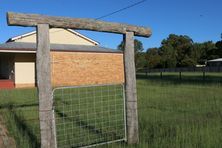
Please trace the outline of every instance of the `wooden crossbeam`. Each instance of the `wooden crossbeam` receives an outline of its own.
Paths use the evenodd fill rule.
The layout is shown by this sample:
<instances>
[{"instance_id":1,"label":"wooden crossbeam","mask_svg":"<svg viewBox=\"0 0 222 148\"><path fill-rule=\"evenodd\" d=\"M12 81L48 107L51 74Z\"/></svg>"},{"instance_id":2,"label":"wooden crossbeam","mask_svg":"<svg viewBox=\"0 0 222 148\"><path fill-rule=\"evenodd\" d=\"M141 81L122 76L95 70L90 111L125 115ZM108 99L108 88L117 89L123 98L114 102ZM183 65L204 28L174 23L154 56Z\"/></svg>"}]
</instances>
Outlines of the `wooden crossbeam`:
<instances>
[{"instance_id":1,"label":"wooden crossbeam","mask_svg":"<svg viewBox=\"0 0 222 148\"><path fill-rule=\"evenodd\" d=\"M8 25L21 26L30 26L37 27L37 62L36 66L37 72L38 90L40 118L41 140L41 148L49 147L56 148L55 126L53 121L54 121L52 109L53 105L51 93L52 92L51 88L50 65L50 50L49 31L49 27L65 28L96 31L103 32L115 33L124 35L124 41L125 45L124 56L125 80L126 111L127 117L127 142L130 144L134 144L139 142L138 121L137 101L136 82L135 67L134 54L134 36L151 37L151 30L145 27L141 27L124 24L107 22L90 19L75 18L57 17L47 16L35 14L27 14L8 12L7 17Z\"/></svg>"},{"instance_id":2,"label":"wooden crossbeam","mask_svg":"<svg viewBox=\"0 0 222 148\"><path fill-rule=\"evenodd\" d=\"M103 32L115 33L120 34L124 34L127 32L133 32L135 36L150 37L152 33L150 29L146 27L135 26L126 24L115 23L111 22L99 21L94 19L78 18L58 17L50 16L35 14L26 14L20 13L8 12L7 15L7 19L8 25L13 26L36 26L39 24L49 24L50 27L61 28L67 28L81 30L87 30Z\"/></svg>"}]
</instances>

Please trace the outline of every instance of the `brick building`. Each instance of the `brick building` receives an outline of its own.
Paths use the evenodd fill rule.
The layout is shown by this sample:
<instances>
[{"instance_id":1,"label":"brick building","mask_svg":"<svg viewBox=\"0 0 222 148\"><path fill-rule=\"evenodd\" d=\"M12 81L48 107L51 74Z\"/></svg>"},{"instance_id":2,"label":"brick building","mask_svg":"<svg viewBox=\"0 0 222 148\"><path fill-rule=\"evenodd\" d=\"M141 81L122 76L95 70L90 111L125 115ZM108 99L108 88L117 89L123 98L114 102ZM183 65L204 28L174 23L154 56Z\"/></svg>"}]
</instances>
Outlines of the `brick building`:
<instances>
[{"instance_id":1,"label":"brick building","mask_svg":"<svg viewBox=\"0 0 222 148\"><path fill-rule=\"evenodd\" d=\"M54 28L50 30L51 66L52 86L88 85L91 84L120 83L124 82L123 56L123 53L119 51L111 49L100 47L97 42L87 37L82 35L75 31L68 29L60 29ZM9 39L6 43L0 45L0 88L25 87L34 87L36 83L35 59L36 47L36 32L34 31L29 33Z\"/></svg>"}]
</instances>

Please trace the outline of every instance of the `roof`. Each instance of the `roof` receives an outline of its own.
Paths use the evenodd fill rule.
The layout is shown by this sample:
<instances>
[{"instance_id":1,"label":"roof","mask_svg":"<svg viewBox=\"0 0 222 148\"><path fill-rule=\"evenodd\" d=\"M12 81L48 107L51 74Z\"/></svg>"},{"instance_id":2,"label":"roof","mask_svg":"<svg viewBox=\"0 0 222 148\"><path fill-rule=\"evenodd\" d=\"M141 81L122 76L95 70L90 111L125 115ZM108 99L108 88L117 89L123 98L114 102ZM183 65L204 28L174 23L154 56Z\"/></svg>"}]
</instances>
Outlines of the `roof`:
<instances>
[{"instance_id":1,"label":"roof","mask_svg":"<svg viewBox=\"0 0 222 148\"><path fill-rule=\"evenodd\" d=\"M208 62L222 62L222 58L217 58L219 59L208 60Z\"/></svg>"},{"instance_id":2,"label":"roof","mask_svg":"<svg viewBox=\"0 0 222 148\"><path fill-rule=\"evenodd\" d=\"M78 32L71 29L63 29L66 30L84 39L90 42L91 42L96 45L99 45L99 42L98 42L83 35L79 33ZM25 37L28 36L35 34L36 34L36 30L31 32L30 32L17 36L10 38L5 42L13 42L14 41Z\"/></svg>"},{"instance_id":3,"label":"roof","mask_svg":"<svg viewBox=\"0 0 222 148\"><path fill-rule=\"evenodd\" d=\"M58 51L75 52L97 52L114 53L122 53L122 51L117 50L103 47L97 46L81 45L77 45L59 44L50 44L50 47L52 51ZM24 53L35 53L36 51L36 44L34 43L16 42L6 42L8 43L0 44L0 52L5 52Z\"/></svg>"}]
</instances>

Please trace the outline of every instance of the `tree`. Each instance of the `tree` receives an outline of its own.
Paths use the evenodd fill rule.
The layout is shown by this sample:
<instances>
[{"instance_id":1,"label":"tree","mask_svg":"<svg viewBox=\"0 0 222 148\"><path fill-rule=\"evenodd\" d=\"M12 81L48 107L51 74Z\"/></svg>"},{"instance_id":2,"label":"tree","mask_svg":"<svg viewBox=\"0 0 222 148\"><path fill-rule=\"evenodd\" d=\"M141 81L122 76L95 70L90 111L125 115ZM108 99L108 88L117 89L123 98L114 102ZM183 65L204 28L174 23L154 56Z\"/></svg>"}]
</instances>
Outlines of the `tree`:
<instances>
[{"instance_id":1,"label":"tree","mask_svg":"<svg viewBox=\"0 0 222 148\"><path fill-rule=\"evenodd\" d=\"M166 45L168 46L164 46L160 47L160 51L161 61L160 60L161 67L166 68L172 68L176 67L177 64L176 53L177 55L176 50L170 45Z\"/></svg>"},{"instance_id":2,"label":"tree","mask_svg":"<svg viewBox=\"0 0 222 148\"><path fill-rule=\"evenodd\" d=\"M193 46L193 52L192 57L196 60L198 64L205 64L207 60L213 59L218 57L217 49L215 45L212 41L206 41L208 42L199 43L195 43Z\"/></svg>"},{"instance_id":3,"label":"tree","mask_svg":"<svg viewBox=\"0 0 222 148\"><path fill-rule=\"evenodd\" d=\"M134 43L135 59L135 63L136 69L143 68L144 65L140 63L145 63L140 61L142 61L146 58L145 57L143 53L141 52L144 50L142 42L136 39L135 38ZM122 41L117 47L118 50L124 51L124 41Z\"/></svg>"},{"instance_id":4,"label":"tree","mask_svg":"<svg viewBox=\"0 0 222 148\"><path fill-rule=\"evenodd\" d=\"M147 65L149 68L153 68L160 67L160 62L161 58L158 52L159 49L157 48L151 48L147 50L146 55Z\"/></svg>"},{"instance_id":5,"label":"tree","mask_svg":"<svg viewBox=\"0 0 222 148\"><path fill-rule=\"evenodd\" d=\"M215 45L218 49L222 49L222 40L217 42L216 43Z\"/></svg>"},{"instance_id":6,"label":"tree","mask_svg":"<svg viewBox=\"0 0 222 148\"><path fill-rule=\"evenodd\" d=\"M136 63L137 67L137 71L138 69L142 69L146 67L147 67L146 54L147 53L141 52L139 54L138 52L137 65Z\"/></svg>"},{"instance_id":7,"label":"tree","mask_svg":"<svg viewBox=\"0 0 222 148\"><path fill-rule=\"evenodd\" d=\"M206 53L204 49L203 51L203 44L201 43L194 43L193 46L193 50L191 54L192 59L194 59L195 60L197 64L205 64L206 60Z\"/></svg>"},{"instance_id":8,"label":"tree","mask_svg":"<svg viewBox=\"0 0 222 148\"><path fill-rule=\"evenodd\" d=\"M194 62L188 63L190 62L183 62L186 61L192 61L187 59L189 57L191 57L191 55L193 47L193 42L191 38L187 36L180 35L170 34L168 38L163 40L161 43L160 52L160 54L162 62L161 62L163 67L176 67L191 66L195 63Z\"/></svg>"},{"instance_id":9,"label":"tree","mask_svg":"<svg viewBox=\"0 0 222 148\"><path fill-rule=\"evenodd\" d=\"M161 45L159 48L151 48L147 50L147 52L146 59L149 67L152 68L160 67L164 68L185 67L190 67L194 66L198 64L205 64L206 61L209 60L222 57L222 40L215 43L211 41L209 41L201 43L194 43L192 39L189 37L185 35L180 35L170 34L166 39L162 40Z\"/></svg>"},{"instance_id":10,"label":"tree","mask_svg":"<svg viewBox=\"0 0 222 148\"><path fill-rule=\"evenodd\" d=\"M222 40L217 42L216 43L215 45L217 49L216 53L218 56L218 57L222 58ZM222 34L221 35L222 37Z\"/></svg>"}]
</instances>

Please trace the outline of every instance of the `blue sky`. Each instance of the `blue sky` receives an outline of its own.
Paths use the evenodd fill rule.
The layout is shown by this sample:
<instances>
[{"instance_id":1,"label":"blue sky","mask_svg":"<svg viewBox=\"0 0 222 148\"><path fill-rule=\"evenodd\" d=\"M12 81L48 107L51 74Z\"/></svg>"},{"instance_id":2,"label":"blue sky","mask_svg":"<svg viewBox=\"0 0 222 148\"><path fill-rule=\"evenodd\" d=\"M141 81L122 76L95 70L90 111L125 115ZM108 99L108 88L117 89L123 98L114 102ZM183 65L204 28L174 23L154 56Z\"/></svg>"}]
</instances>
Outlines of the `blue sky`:
<instances>
[{"instance_id":1,"label":"blue sky","mask_svg":"<svg viewBox=\"0 0 222 148\"><path fill-rule=\"evenodd\" d=\"M146 2L124 11L102 19L105 21L117 22L150 27L152 30L153 35L149 38L136 37L141 40L145 49L152 47L159 47L162 40L172 33L180 35L188 35L196 42L202 42L211 40L215 42L220 40L220 35L222 32L222 13L221 8L222 4L222 0L147 0ZM8 38L22 34L36 29L32 27L21 27L7 26L6 19L6 12L11 11L15 12L44 14L46 15L63 16L81 18L96 18L124 7L139 1L141 0L0 0L0 43L4 43ZM81 33L101 43L101 46L116 48L122 39L122 35L120 35L87 31L78 31Z\"/></svg>"}]
</instances>

